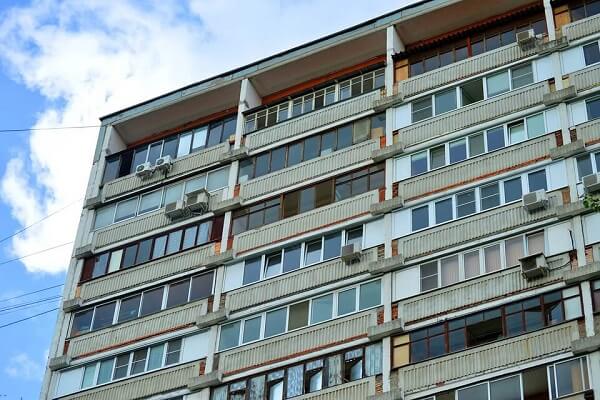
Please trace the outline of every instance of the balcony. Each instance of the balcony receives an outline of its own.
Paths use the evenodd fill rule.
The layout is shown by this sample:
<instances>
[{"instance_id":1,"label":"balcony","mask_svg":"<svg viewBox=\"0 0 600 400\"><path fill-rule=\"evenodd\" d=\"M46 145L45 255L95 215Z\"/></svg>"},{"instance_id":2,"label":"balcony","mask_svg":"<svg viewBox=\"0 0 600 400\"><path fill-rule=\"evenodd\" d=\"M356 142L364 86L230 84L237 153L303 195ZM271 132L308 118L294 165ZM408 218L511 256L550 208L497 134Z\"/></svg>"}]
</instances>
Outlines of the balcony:
<instances>
[{"instance_id":1,"label":"balcony","mask_svg":"<svg viewBox=\"0 0 600 400\"><path fill-rule=\"evenodd\" d=\"M369 192L303 213L262 227L241 233L235 236L233 242L233 249L236 254L241 253L269 244L284 240L306 232L313 231L352 218L368 214L371 204L378 202L378 191L374 190Z\"/></svg>"},{"instance_id":2,"label":"balcony","mask_svg":"<svg viewBox=\"0 0 600 400\"><path fill-rule=\"evenodd\" d=\"M526 280L521 273L521 266L506 269L495 273L489 274L430 292L399 302L399 317L407 324L436 316L503 297L555 282L562 281L564 268L552 269L549 275L539 279L531 281ZM549 262L559 266L565 263L561 256Z\"/></svg>"},{"instance_id":3,"label":"balcony","mask_svg":"<svg viewBox=\"0 0 600 400\"><path fill-rule=\"evenodd\" d=\"M240 185L240 196L245 200L251 199L264 195L304 182L309 179L314 178L352 166L370 160L371 152L379 148L379 142L376 140L369 140L339 151L298 164L294 166L253 179Z\"/></svg>"},{"instance_id":4,"label":"balcony","mask_svg":"<svg viewBox=\"0 0 600 400\"><path fill-rule=\"evenodd\" d=\"M404 98L416 95L423 92L485 72L501 66L509 64L535 54L535 48L524 51L520 49L519 45L516 43L463 60L399 82L400 87L399 90Z\"/></svg>"},{"instance_id":5,"label":"balcony","mask_svg":"<svg viewBox=\"0 0 600 400\"><path fill-rule=\"evenodd\" d=\"M399 240L399 252L407 260L423 256L471 241L510 230L557 216L555 207L563 203L559 192L552 192L548 194L550 205L545 209L531 213L525 210L520 201L439 226L416 233Z\"/></svg>"},{"instance_id":6,"label":"balcony","mask_svg":"<svg viewBox=\"0 0 600 400\"><path fill-rule=\"evenodd\" d=\"M219 369L230 375L249 370L272 363L285 360L293 356L327 346L344 343L366 337L369 325L375 323L375 311L368 311L305 328L252 344L220 353L219 360Z\"/></svg>"},{"instance_id":7,"label":"balcony","mask_svg":"<svg viewBox=\"0 0 600 400\"><path fill-rule=\"evenodd\" d=\"M188 363L146 374L133 378L106 385L79 393L63 397L60 399L69 400L95 400L118 399L136 399L143 398L173 390L186 387L189 379L198 376L200 371L200 362L196 362Z\"/></svg>"},{"instance_id":8,"label":"balcony","mask_svg":"<svg viewBox=\"0 0 600 400\"><path fill-rule=\"evenodd\" d=\"M406 395L428 389L439 388L443 385L512 367L553 355L571 351L571 341L579 336L576 322L570 322L516 337L499 341L467 350L411 365L400 369L401 379Z\"/></svg>"},{"instance_id":9,"label":"balcony","mask_svg":"<svg viewBox=\"0 0 600 400\"><path fill-rule=\"evenodd\" d=\"M363 399L367 399L369 395L375 394L375 377L370 377L364 379L338 385L313 393L295 397L296 400L340 400Z\"/></svg>"},{"instance_id":10,"label":"balcony","mask_svg":"<svg viewBox=\"0 0 600 400\"><path fill-rule=\"evenodd\" d=\"M148 316L73 338L69 341L68 354L71 358L75 358L80 357L126 343L133 341L140 338L146 338L179 328L189 327L193 325L198 316L206 314L208 307L208 299L168 309Z\"/></svg>"},{"instance_id":11,"label":"balcony","mask_svg":"<svg viewBox=\"0 0 600 400\"><path fill-rule=\"evenodd\" d=\"M380 98L380 90L376 90L356 97L336 103L322 109L305 114L267 128L248 134L245 140L245 144L251 151L284 139L290 139L300 134L335 123L349 117L364 113L373 109L373 102Z\"/></svg>"},{"instance_id":12,"label":"balcony","mask_svg":"<svg viewBox=\"0 0 600 400\"><path fill-rule=\"evenodd\" d=\"M408 126L399 130L399 139L406 147L437 138L453 132L493 120L506 115L531 108L543 104L543 95L549 92L548 83L544 81L523 87L486 100L475 103Z\"/></svg>"},{"instance_id":13,"label":"balcony","mask_svg":"<svg viewBox=\"0 0 600 400\"><path fill-rule=\"evenodd\" d=\"M565 25L562 29L563 35L567 37L569 41L572 41L595 33L600 32L600 15L596 15L591 17L587 18Z\"/></svg>"},{"instance_id":14,"label":"balcony","mask_svg":"<svg viewBox=\"0 0 600 400\"><path fill-rule=\"evenodd\" d=\"M289 296L322 286L340 280L367 272L369 263L377 258L377 249L373 248L364 251L360 262L348 265L339 258L313 266L304 267L297 271L266 280L259 283L238 289L228 293L226 299L225 307L232 312L287 296Z\"/></svg>"},{"instance_id":15,"label":"balcony","mask_svg":"<svg viewBox=\"0 0 600 400\"><path fill-rule=\"evenodd\" d=\"M596 65L571 73L570 76L570 83L576 87L577 93L588 89L591 89L598 86L598 82L600 82L600 65Z\"/></svg>"},{"instance_id":16,"label":"balcony","mask_svg":"<svg viewBox=\"0 0 600 400\"><path fill-rule=\"evenodd\" d=\"M221 156L227 152L229 148L229 143L221 143L219 145L202 150L174 160L170 171L166 175L161 173L155 173L148 179L143 180L133 174L128 175L106 183L102 190L102 197L103 201L111 200L116 197L132 191L141 189L158 183L198 171L219 163Z\"/></svg>"},{"instance_id":17,"label":"balcony","mask_svg":"<svg viewBox=\"0 0 600 400\"><path fill-rule=\"evenodd\" d=\"M537 138L468 160L441 168L437 170L405 180L400 185L399 193L406 201L475 181L499 171L505 171L518 168L529 161L547 157L551 150L556 144L555 138L551 135L546 135Z\"/></svg>"},{"instance_id":18,"label":"balcony","mask_svg":"<svg viewBox=\"0 0 600 400\"><path fill-rule=\"evenodd\" d=\"M84 283L80 287L80 291L79 295L84 302L89 301L98 297L115 293L177 274L195 269L208 264L211 256L215 255L215 244L211 244L202 246L156 260L143 265L117 271L92 280Z\"/></svg>"},{"instance_id":19,"label":"balcony","mask_svg":"<svg viewBox=\"0 0 600 400\"><path fill-rule=\"evenodd\" d=\"M576 126L576 131L578 139L582 139L586 145L591 145L600 142L600 119L595 119Z\"/></svg>"},{"instance_id":20,"label":"balcony","mask_svg":"<svg viewBox=\"0 0 600 400\"><path fill-rule=\"evenodd\" d=\"M164 207L155 211L114 224L98 230L93 233L93 251L118 242L136 237L137 236L147 234L155 230L168 227L175 223L164 214ZM209 204L209 210L214 209L217 203L222 200L224 191L220 190L210 195Z\"/></svg>"}]
</instances>

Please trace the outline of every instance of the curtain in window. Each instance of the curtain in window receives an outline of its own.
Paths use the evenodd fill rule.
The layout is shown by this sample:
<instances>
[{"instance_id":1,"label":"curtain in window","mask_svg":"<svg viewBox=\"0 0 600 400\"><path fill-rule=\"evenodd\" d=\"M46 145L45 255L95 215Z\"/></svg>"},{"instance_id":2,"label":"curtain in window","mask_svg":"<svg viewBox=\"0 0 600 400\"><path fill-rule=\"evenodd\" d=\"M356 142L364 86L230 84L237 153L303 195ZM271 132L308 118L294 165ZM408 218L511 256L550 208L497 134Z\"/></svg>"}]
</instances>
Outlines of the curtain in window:
<instances>
[{"instance_id":1,"label":"curtain in window","mask_svg":"<svg viewBox=\"0 0 600 400\"><path fill-rule=\"evenodd\" d=\"M448 258L441 260L441 265L442 285L444 286L449 285L453 283L458 282L459 278L459 269L458 256Z\"/></svg>"},{"instance_id":2,"label":"curtain in window","mask_svg":"<svg viewBox=\"0 0 600 400\"><path fill-rule=\"evenodd\" d=\"M287 384L287 397L290 397L300 395L303 393L303 365L292 367L288 369Z\"/></svg>"},{"instance_id":3,"label":"curtain in window","mask_svg":"<svg viewBox=\"0 0 600 400\"><path fill-rule=\"evenodd\" d=\"M211 398L211 400L227 400L227 387L225 386L217 388L213 391Z\"/></svg>"},{"instance_id":4,"label":"curtain in window","mask_svg":"<svg viewBox=\"0 0 600 400\"><path fill-rule=\"evenodd\" d=\"M263 376L259 376L251 379L249 386L249 400L262 400L264 397L265 379L264 374Z\"/></svg>"},{"instance_id":5,"label":"curtain in window","mask_svg":"<svg viewBox=\"0 0 600 400\"><path fill-rule=\"evenodd\" d=\"M377 343L367 347L365 354L366 366L365 371L367 376L370 376L382 373L382 343Z\"/></svg>"},{"instance_id":6,"label":"curtain in window","mask_svg":"<svg viewBox=\"0 0 600 400\"><path fill-rule=\"evenodd\" d=\"M338 385L342 383L342 362L341 355L339 354L328 358L328 387Z\"/></svg>"},{"instance_id":7,"label":"curtain in window","mask_svg":"<svg viewBox=\"0 0 600 400\"><path fill-rule=\"evenodd\" d=\"M519 265L519 259L523 257L523 242L522 237L519 237L507 240L506 239L505 245L506 259L507 267L511 267L514 266Z\"/></svg>"},{"instance_id":8,"label":"curtain in window","mask_svg":"<svg viewBox=\"0 0 600 400\"><path fill-rule=\"evenodd\" d=\"M527 237L528 243L528 254L530 255L544 252L544 236L543 232L541 232L536 234L530 235Z\"/></svg>"}]
</instances>

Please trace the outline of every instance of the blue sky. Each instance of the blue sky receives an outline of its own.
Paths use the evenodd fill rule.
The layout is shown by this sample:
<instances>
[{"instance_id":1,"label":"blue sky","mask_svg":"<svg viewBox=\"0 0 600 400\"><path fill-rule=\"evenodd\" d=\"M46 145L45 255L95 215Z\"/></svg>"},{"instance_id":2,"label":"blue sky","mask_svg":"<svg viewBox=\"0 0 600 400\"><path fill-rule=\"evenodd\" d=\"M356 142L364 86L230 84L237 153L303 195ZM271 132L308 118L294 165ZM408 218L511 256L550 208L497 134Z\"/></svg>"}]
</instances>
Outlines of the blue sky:
<instances>
[{"instance_id":1,"label":"blue sky","mask_svg":"<svg viewBox=\"0 0 600 400\"><path fill-rule=\"evenodd\" d=\"M371 18L406 4L410 0L381 0L366 2L339 0L259 0L252 2L205 0L124 0L117 2L98 0L2 0L0 4L0 129L97 124L100 116L226 70L234 68ZM83 197L97 130L86 129L77 131L31 132L0 135L0 325L53 308L58 302L8 314L2 312L3 307L62 293L60 288L9 302L7 298L62 283L71 251L71 245L18 261L2 264L7 260L29 254L73 239L79 215L79 203L9 240L2 239L48 214ZM0 399L34 399L39 397L44 365L57 314L52 313L0 330ZM271 21L266 25L255 21Z\"/></svg>"}]
</instances>

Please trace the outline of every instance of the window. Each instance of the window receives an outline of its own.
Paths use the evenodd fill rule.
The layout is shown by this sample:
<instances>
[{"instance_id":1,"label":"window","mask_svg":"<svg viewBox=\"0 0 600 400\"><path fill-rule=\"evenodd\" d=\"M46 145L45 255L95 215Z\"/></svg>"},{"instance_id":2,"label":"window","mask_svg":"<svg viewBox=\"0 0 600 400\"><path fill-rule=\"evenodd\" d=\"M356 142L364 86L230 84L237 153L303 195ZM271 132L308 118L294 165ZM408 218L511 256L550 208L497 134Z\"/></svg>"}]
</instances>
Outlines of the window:
<instances>
[{"instance_id":1,"label":"window","mask_svg":"<svg viewBox=\"0 0 600 400\"><path fill-rule=\"evenodd\" d=\"M509 133L510 143L512 144L517 143L523 141L527 139L527 136L525 130L525 124L522 122L514 124L513 124L508 127L509 129Z\"/></svg>"},{"instance_id":2,"label":"window","mask_svg":"<svg viewBox=\"0 0 600 400\"><path fill-rule=\"evenodd\" d=\"M190 301L209 297L212 293L213 287L213 273L211 272L209 273L203 274L192 277L190 295Z\"/></svg>"},{"instance_id":3,"label":"window","mask_svg":"<svg viewBox=\"0 0 600 400\"><path fill-rule=\"evenodd\" d=\"M286 307L281 309L265 313L266 315L264 338L269 337L285 332L286 328L286 323L287 311Z\"/></svg>"},{"instance_id":4,"label":"window","mask_svg":"<svg viewBox=\"0 0 600 400\"><path fill-rule=\"evenodd\" d=\"M441 260L440 264L441 274L441 282L442 286L446 286L455 283L459 281L459 261L458 256L453 256Z\"/></svg>"},{"instance_id":5,"label":"window","mask_svg":"<svg viewBox=\"0 0 600 400\"><path fill-rule=\"evenodd\" d=\"M577 167L579 180L580 180L585 176L593 174L594 172L591 159L589 155L585 155L578 158L577 159Z\"/></svg>"},{"instance_id":6,"label":"window","mask_svg":"<svg viewBox=\"0 0 600 400\"><path fill-rule=\"evenodd\" d=\"M439 93L435 95L435 114L437 115L453 110L457 108L456 97L456 90L453 88L446 91Z\"/></svg>"},{"instance_id":7,"label":"window","mask_svg":"<svg viewBox=\"0 0 600 400\"><path fill-rule=\"evenodd\" d=\"M586 66L600 62L600 50L598 44L598 42L594 42L587 45L583 46L583 50L584 58Z\"/></svg>"},{"instance_id":8,"label":"window","mask_svg":"<svg viewBox=\"0 0 600 400\"><path fill-rule=\"evenodd\" d=\"M311 305L311 324L314 324L331 319L333 314L333 295L329 294L312 300Z\"/></svg>"},{"instance_id":9,"label":"window","mask_svg":"<svg viewBox=\"0 0 600 400\"><path fill-rule=\"evenodd\" d=\"M222 325L220 329L219 344L219 350L223 350L237 346L239 341L241 321L238 321L233 323Z\"/></svg>"},{"instance_id":10,"label":"window","mask_svg":"<svg viewBox=\"0 0 600 400\"><path fill-rule=\"evenodd\" d=\"M92 330L97 330L112 325L114 317L115 312L116 302L112 302L95 308L94 319L92 327Z\"/></svg>"},{"instance_id":11,"label":"window","mask_svg":"<svg viewBox=\"0 0 600 400\"><path fill-rule=\"evenodd\" d=\"M132 365L131 370L131 374L137 374L143 372L144 372L145 368L147 353L147 349L142 349L134 352L133 355Z\"/></svg>"},{"instance_id":12,"label":"window","mask_svg":"<svg viewBox=\"0 0 600 400\"><path fill-rule=\"evenodd\" d=\"M188 299L190 280L186 278L186 280L174 283L169 285L167 302L167 307L171 307L187 303Z\"/></svg>"},{"instance_id":13,"label":"window","mask_svg":"<svg viewBox=\"0 0 600 400\"><path fill-rule=\"evenodd\" d=\"M469 139L469 155L470 157L474 157L485 152L485 146L484 137L483 133L479 133L471 136L467 139Z\"/></svg>"},{"instance_id":14,"label":"window","mask_svg":"<svg viewBox=\"0 0 600 400\"><path fill-rule=\"evenodd\" d=\"M71 330L71 336L76 336L82 333L89 331L91 328L92 319L94 310L92 309L79 312L74 315Z\"/></svg>"},{"instance_id":15,"label":"window","mask_svg":"<svg viewBox=\"0 0 600 400\"><path fill-rule=\"evenodd\" d=\"M265 278L271 277L277 275L281 273L281 255L282 254L278 253L267 257L266 262L265 270L264 274Z\"/></svg>"},{"instance_id":16,"label":"window","mask_svg":"<svg viewBox=\"0 0 600 400\"><path fill-rule=\"evenodd\" d=\"M346 233L346 245L354 244L355 245L359 247L357 248L362 248L362 242L363 230L362 225L361 227L348 230Z\"/></svg>"},{"instance_id":17,"label":"window","mask_svg":"<svg viewBox=\"0 0 600 400\"><path fill-rule=\"evenodd\" d=\"M587 361L586 357L578 358L553 364L548 367L552 390L552 398L555 399L559 397L583 391L589 389L589 381L587 367Z\"/></svg>"},{"instance_id":18,"label":"window","mask_svg":"<svg viewBox=\"0 0 600 400\"><path fill-rule=\"evenodd\" d=\"M500 197L499 184L496 182L491 184L481 187L481 210L486 210L500 205Z\"/></svg>"},{"instance_id":19,"label":"window","mask_svg":"<svg viewBox=\"0 0 600 400\"><path fill-rule=\"evenodd\" d=\"M523 241L522 237L515 237L517 238L512 238L505 241L505 252L506 266L510 267L519 265L519 259L524 256L524 248Z\"/></svg>"},{"instance_id":20,"label":"window","mask_svg":"<svg viewBox=\"0 0 600 400\"><path fill-rule=\"evenodd\" d=\"M130 199L117 203L116 208L115 214L114 221L117 222L136 216L137 204L138 200L136 196L135 198Z\"/></svg>"},{"instance_id":21,"label":"window","mask_svg":"<svg viewBox=\"0 0 600 400\"><path fill-rule=\"evenodd\" d=\"M435 209L436 225L453 219L453 209L452 198L445 199L435 202Z\"/></svg>"},{"instance_id":22,"label":"window","mask_svg":"<svg viewBox=\"0 0 600 400\"><path fill-rule=\"evenodd\" d=\"M466 83L460 86L461 102L461 106L464 106L480 101L484 99L483 83L483 79L477 79Z\"/></svg>"},{"instance_id":23,"label":"window","mask_svg":"<svg viewBox=\"0 0 600 400\"><path fill-rule=\"evenodd\" d=\"M480 264L480 258L479 249L474 251L468 252L463 255L464 275L465 279L469 279L475 277L479 275L481 271Z\"/></svg>"},{"instance_id":24,"label":"window","mask_svg":"<svg viewBox=\"0 0 600 400\"><path fill-rule=\"evenodd\" d=\"M121 322L137 318L139 313L139 308L141 299L141 295L136 295L125 299L121 301L119 309L118 322Z\"/></svg>"},{"instance_id":25,"label":"window","mask_svg":"<svg viewBox=\"0 0 600 400\"><path fill-rule=\"evenodd\" d=\"M300 266L301 250L300 246L293 246L284 249L283 273L288 272L299 268Z\"/></svg>"},{"instance_id":26,"label":"window","mask_svg":"<svg viewBox=\"0 0 600 400\"><path fill-rule=\"evenodd\" d=\"M305 265L310 265L321 261L321 248L322 244L321 240L319 240L306 244L305 261Z\"/></svg>"},{"instance_id":27,"label":"window","mask_svg":"<svg viewBox=\"0 0 600 400\"><path fill-rule=\"evenodd\" d=\"M338 315L343 315L351 313L356 311L356 290L355 288L340 292L338 296Z\"/></svg>"},{"instance_id":28,"label":"window","mask_svg":"<svg viewBox=\"0 0 600 400\"><path fill-rule=\"evenodd\" d=\"M361 285L360 288L359 309L362 310L373 307L381 303L381 284L380 280L376 280Z\"/></svg>"},{"instance_id":29,"label":"window","mask_svg":"<svg viewBox=\"0 0 600 400\"><path fill-rule=\"evenodd\" d=\"M175 364L179 362L182 342L181 339L177 339L171 341L167 343L167 347L165 365L170 365Z\"/></svg>"},{"instance_id":30,"label":"window","mask_svg":"<svg viewBox=\"0 0 600 400\"><path fill-rule=\"evenodd\" d=\"M533 70L531 64L527 64L522 66L513 68L511 70L512 84L512 88L515 89L533 83Z\"/></svg>"},{"instance_id":31,"label":"window","mask_svg":"<svg viewBox=\"0 0 600 400\"><path fill-rule=\"evenodd\" d=\"M162 190L159 190L142 195L140 201L140 208L138 214L140 214L155 210L160 208L162 197Z\"/></svg>"},{"instance_id":32,"label":"window","mask_svg":"<svg viewBox=\"0 0 600 400\"><path fill-rule=\"evenodd\" d=\"M547 190L546 173L544 169L539 171L533 172L528 174L529 190L531 192L538 190Z\"/></svg>"},{"instance_id":33,"label":"window","mask_svg":"<svg viewBox=\"0 0 600 400\"><path fill-rule=\"evenodd\" d=\"M445 146L443 145L431 149L430 152L430 169L433 169L441 167L445 165L446 164L445 157Z\"/></svg>"},{"instance_id":34,"label":"window","mask_svg":"<svg viewBox=\"0 0 600 400\"><path fill-rule=\"evenodd\" d=\"M243 281L242 281L244 285L260 280L261 258L255 258L250 260L246 260L244 266Z\"/></svg>"},{"instance_id":35,"label":"window","mask_svg":"<svg viewBox=\"0 0 600 400\"><path fill-rule=\"evenodd\" d=\"M412 102L412 122L414 123L430 117L433 115L433 111L431 97L426 97L426 98Z\"/></svg>"},{"instance_id":36,"label":"window","mask_svg":"<svg viewBox=\"0 0 600 400\"><path fill-rule=\"evenodd\" d=\"M242 343L248 343L260 339L261 320L262 321L261 315L257 317L251 318L244 321Z\"/></svg>"},{"instance_id":37,"label":"window","mask_svg":"<svg viewBox=\"0 0 600 400\"><path fill-rule=\"evenodd\" d=\"M457 194L456 197L456 214L457 218L458 218L475 213L476 211L475 190L470 190L465 192Z\"/></svg>"},{"instance_id":38,"label":"window","mask_svg":"<svg viewBox=\"0 0 600 400\"><path fill-rule=\"evenodd\" d=\"M420 267L420 280L421 292L437 288L438 286L438 266L437 262L429 262L431 263L422 264Z\"/></svg>"},{"instance_id":39,"label":"window","mask_svg":"<svg viewBox=\"0 0 600 400\"><path fill-rule=\"evenodd\" d=\"M488 76L486 79L487 91L488 97L492 97L506 92L510 90L509 72L507 70Z\"/></svg>"},{"instance_id":40,"label":"window","mask_svg":"<svg viewBox=\"0 0 600 400\"><path fill-rule=\"evenodd\" d=\"M460 139L449 144L449 162L452 164L467 159L467 143L466 139Z\"/></svg>"},{"instance_id":41,"label":"window","mask_svg":"<svg viewBox=\"0 0 600 400\"><path fill-rule=\"evenodd\" d=\"M416 231L425 228L429 226L429 210L427 205L422 207L412 209L412 231Z\"/></svg>"},{"instance_id":42,"label":"window","mask_svg":"<svg viewBox=\"0 0 600 400\"><path fill-rule=\"evenodd\" d=\"M489 273L501 269L500 245L495 245L484 248L485 271Z\"/></svg>"},{"instance_id":43,"label":"window","mask_svg":"<svg viewBox=\"0 0 600 400\"><path fill-rule=\"evenodd\" d=\"M600 98L590 100L586 101L586 105L588 120L591 120L596 119L600 117Z\"/></svg>"},{"instance_id":44,"label":"window","mask_svg":"<svg viewBox=\"0 0 600 400\"><path fill-rule=\"evenodd\" d=\"M493 128L486 131L487 147L489 152L505 147L504 134L504 129L501 125L500 127Z\"/></svg>"},{"instance_id":45,"label":"window","mask_svg":"<svg viewBox=\"0 0 600 400\"><path fill-rule=\"evenodd\" d=\"M428 166L427 153L426 151L417 153L411 156L411 177L428 171Z\"/></svg>"},{"instance_id":46,"label":"window","mask_svg":"<svg viewBox=\"0 0 600 400\"><path fill-rule=\"evenodd\" d=\"M503 182L505 202L508 203L516 200L520 200L522 197L522 190L521 177L510 179Z\"/></svg>"},{"instance_id":47,"label":"window","mask_svg":"<svg viewBox=\"0 0 600 400\"><path fill-rule=\"evenodd\" d=\"M341 245L342 237L341 233L334 233L336 234L329 235L324 237L323 259L326 260L340 256L341 252Z\"/></svg>"},{"instance_id":48,"label":"window","mask_svg":"<svg viewBox=\"0 0 600 400\"><path fill-rule=\"evenodd\" d=\"M303 327L308 325L309 308L309 304L308 300L303 302L291 305L289 311L289 316L288 329L291 330Z\"/></svg>"},{"instance_id":49,"label":"window","mask_svg":"<svg viewBox=\"0 0 600 400\"><path fill-rule=\"evenodd\" d=\"M156 289L150 290L143 292L142 297L142 304L140 314L140 316L144 316L161 310L164 290L162 287Z\"/></svg>"}]
</instances>

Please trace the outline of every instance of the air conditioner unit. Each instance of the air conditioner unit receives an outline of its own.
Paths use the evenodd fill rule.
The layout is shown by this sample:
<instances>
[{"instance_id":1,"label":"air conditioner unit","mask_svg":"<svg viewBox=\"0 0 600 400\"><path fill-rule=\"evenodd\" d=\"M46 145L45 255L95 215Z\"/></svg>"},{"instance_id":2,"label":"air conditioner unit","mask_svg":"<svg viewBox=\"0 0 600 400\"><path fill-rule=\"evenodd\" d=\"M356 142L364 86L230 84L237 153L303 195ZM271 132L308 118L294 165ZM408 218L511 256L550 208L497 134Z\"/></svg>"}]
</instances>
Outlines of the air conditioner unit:
<instances>
[{"instance_id":1,"label":"air conditioner unit","mask_svg":"<svg viewBox=\"0 0 600 400\"><path fill-rule=\"evenodd\" d=\"M136 166L135 171L135 175L141 178L146 178L150 176L151 176L154 171L154 169L150 162L146 162Z\"/></svg>"},{"instance_id":2,"label":"air conditioner unit","mask_svg":"<svg viewBox=\"0 0 600 400\"><path fill-rule=\"evenodd\" d=\"M180 218L185 216L186 214L186 210L184 206L184 202L181 200L177 200L179 201L169 203L165 205L165 215L171 220Z\"/></svg>"},{"instance_id":3,"label":"air conditioner unit","mask_svg":"<svg viewBox=\"0 0 600 400\"><path fill-rule=\"evenodd\" d=\"M518 260L520 261L522 275L528 280L536 279L543 277L547 275L549 270L547 264L545 255L542 253L539 253L527 256L526 256Z\"/></svg>"},{"instance_id":4,"label":"air conditioner unit","mask_svg":"<svg viewBox=\"0 0 600 400\"><path fill-rule=\"evenodd\" d=\"M536 37L533 29L530 29L523 31L516 34L517 43L522 50L527 50L533 47L535 44Z\"/></svg>"},{"instance_id":5,"label":"air conditioner unit","mask_svg":"<svg viewBox=\"0 0 600 400\"><path fill-rule=\"evenodd\" d=\"M359 261L361 256L361 252L360 245L356 243L352 243L354 244L349 244L342 247L341 255L341 259L347 264L351 264L352 262Z\"/></svg>"},{"instance_id":6,"label":"air conditioner unit","mask_svg":"<svg viewBox=\"0 0 600 400\"><path fill-rule=\"evenodd\" d=\"M171 169L172 163L172 159L170 155L166 155L162 157L157 159L155 163L155 170L160 171L167 172Z\"/></svg>"},{"instance_id":7,"label":"air conditioner unit","mask_svg":"<svg viewBox=\"0 0 600 400\"><path fill-rule=\"evenodd\" d=\"M522 196L523 207L529 212L535 211L541 209L546 208L548 204L548 200L547 195L545 190L541 189L534 192L528 193Z\"/></svg>"},{"instance_id":8,"label":"air conditioner unit","mask_svg":"<svg viewBox=\"0 0 600 400\"><path fill-rule=\"evenodd\" d=\"M583 177L583 185L586 192L591 193L600 191L600 173L598 173L589 175Z\"/></svg>"},{"instance_id":9,"label":"air conditioner unit","mask_svg":"<svg viewBox=\"0 0 600 400\"><path fill-rule=\"evenodd\" d=\"M200 190L193 191L185 195L185 204L186 208L192 212L199 213L204 213L208 211L209 205L209 196L208 192L204 189L198 189Z\"/></svg>"}]
</instances>

